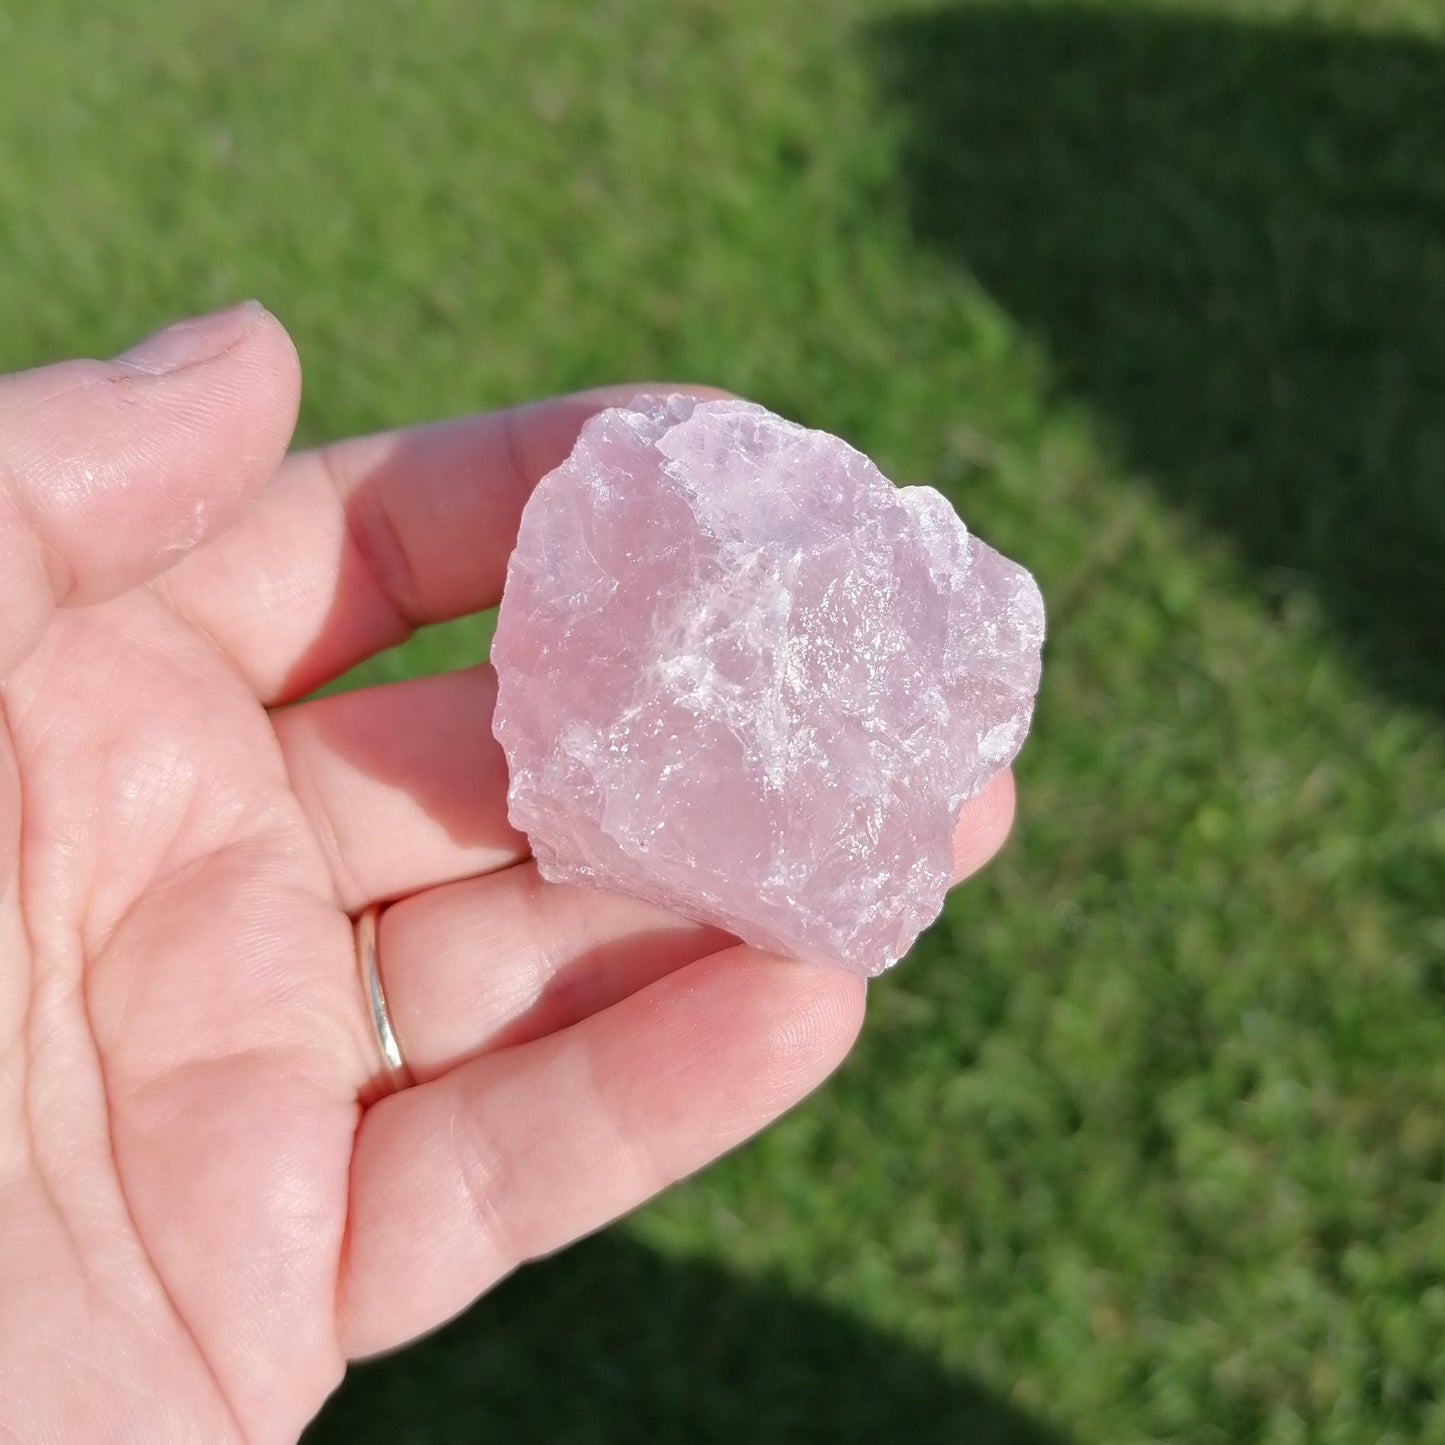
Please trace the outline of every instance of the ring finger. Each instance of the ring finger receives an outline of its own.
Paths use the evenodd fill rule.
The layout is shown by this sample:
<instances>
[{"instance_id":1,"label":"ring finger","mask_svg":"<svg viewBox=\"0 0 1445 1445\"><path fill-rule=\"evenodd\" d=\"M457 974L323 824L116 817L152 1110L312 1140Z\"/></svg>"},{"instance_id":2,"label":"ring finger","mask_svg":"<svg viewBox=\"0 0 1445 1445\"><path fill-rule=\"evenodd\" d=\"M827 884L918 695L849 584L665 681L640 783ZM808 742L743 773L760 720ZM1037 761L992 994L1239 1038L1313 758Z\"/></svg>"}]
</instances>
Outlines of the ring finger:
<instances>
[{"instance_id":1,"label":"ring finger","mask_svg":"<svg viewBox=\"0 0 1445 1445\"><path fill-rule=\"evenodd\" d=\"M733 940L721 930L690 922L649 903L600 890L546 883L530 861L491 874L427 890L392 905L381 916L377 956L392 1023L411 1073L419 1082L435 1077L471 1056L544 1036L599 1012L671 972L730 945ZM956 878L960 880L981 867L1001 846L1013 818L1014 794L1011 774L1005 771L964 807L955 837Z\"/></svg>"}]
</instances>

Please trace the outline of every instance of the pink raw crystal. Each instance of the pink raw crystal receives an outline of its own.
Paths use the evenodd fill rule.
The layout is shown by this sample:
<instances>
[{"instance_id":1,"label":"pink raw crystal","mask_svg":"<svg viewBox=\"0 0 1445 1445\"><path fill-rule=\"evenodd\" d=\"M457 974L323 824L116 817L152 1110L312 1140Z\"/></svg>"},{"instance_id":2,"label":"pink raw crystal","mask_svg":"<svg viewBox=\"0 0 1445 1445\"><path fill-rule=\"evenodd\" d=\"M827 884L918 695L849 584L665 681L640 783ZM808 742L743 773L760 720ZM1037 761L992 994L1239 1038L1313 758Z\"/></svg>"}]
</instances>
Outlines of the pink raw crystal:
<instances>
[{"instance_id":1,"label":"pink raw crystal","mask_svg":"<svg viewBox=\"0 0 1445 1445\"><path fill-rule=\"evenodd\" d=\"M494 728L510 762L510 821L527 835L544 878L600 885L650 899L768 948L874 975L898 959L940 910L951 875L953 826L961 804L1016 755L1027 729L1040 672L1043 604L1030 573L970 536L944 497L929 487L895 488L866 457L834 436L795 425L750 402L648 396L590 419L567 460L537 485L522 518L491 653L500 681Z\"/></svg>"}]
</instances>

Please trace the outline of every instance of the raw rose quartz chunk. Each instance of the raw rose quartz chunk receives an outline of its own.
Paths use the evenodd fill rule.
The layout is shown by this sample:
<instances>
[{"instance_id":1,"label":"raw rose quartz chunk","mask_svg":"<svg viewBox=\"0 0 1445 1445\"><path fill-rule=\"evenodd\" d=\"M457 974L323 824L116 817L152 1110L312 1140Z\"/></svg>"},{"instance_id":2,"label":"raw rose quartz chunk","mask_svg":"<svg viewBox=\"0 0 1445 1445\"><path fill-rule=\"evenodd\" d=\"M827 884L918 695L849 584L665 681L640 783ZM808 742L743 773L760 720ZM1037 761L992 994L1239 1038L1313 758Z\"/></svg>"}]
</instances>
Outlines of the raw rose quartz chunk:
<instances>
[{"instance_id":1,"label":"raw rose quartz chunk","mask_svg":"<svg viewBox=\"0 0 1445 1445\"><path fill-rule=\"evenodd\" d=\"M960 805L1015 756L1025 736L1039 679L1044 614L1032 576L970 535L947 501L931 487L895 488L866 457L833 435L800 427L750 402L642 396L590 419L567 460L537 485L522 518L491 653L500 681L494 728L510 762L509 818L527 837L545 879L604 886L654 901L767 948L875 975L899 958L940 911L951 875L953 830Z\"/></svg>"}]
</instances>

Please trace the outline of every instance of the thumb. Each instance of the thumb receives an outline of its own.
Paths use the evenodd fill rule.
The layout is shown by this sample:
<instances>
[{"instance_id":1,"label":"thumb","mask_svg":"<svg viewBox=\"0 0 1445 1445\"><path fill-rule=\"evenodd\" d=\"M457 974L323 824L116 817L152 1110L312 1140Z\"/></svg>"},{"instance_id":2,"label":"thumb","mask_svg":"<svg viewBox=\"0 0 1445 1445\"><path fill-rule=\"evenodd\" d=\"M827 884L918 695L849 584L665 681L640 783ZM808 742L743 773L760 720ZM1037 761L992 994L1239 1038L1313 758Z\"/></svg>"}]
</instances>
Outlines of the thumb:
<instances>
[{"instance_id":1,"label":"thumb","mask_svg":"<svg viewBox=\"0 0 1445 1445\"><path fill-rule=\"evenodd\" d=\"M160 330L113 362L73 361L0 378L0 679L34 646L55 607L100 602L156 575L239 518L269 480L286 449L295 421L300 386L297 356L284 328L258 303L250 302Z\"/></svg>"}]
</instances>

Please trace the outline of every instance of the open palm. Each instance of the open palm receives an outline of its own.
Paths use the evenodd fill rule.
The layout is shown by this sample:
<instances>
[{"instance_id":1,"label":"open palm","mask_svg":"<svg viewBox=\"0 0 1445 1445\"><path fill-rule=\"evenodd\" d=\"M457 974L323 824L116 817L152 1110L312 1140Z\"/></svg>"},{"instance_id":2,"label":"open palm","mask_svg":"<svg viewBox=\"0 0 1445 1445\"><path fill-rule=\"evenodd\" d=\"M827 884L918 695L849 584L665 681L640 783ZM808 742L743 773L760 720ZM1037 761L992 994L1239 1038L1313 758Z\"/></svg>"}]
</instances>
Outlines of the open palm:
<instances>
[{"instance_id":1,"label":"open palm","mask_svg":"<svg viewBox=\"0 0 1445 1445\"><path fill-rule=\"evenodd\" d=\"M863 984L839 972L778 959L633 900L542 883L505 818L505 765L489 731L494 682L487 668L284 706L419 625L494 604L526 491L567 449L603 392L283 457L294 420L299 378L290 341L265 311L252 305L164 332L117 363L76 362L0 380L0 1434L30 1442L294 1441L353 1357L401 1344L453 1314L519 1262L568 1243L734 1145L809 1091L844 1055L862 1019ZM351 917L387 900L379 934L383 981L414 1086L388 1091L358 973ZM1007 832L1013 796L1006 776L971 805L960 833L960 873L982 863Z\"/></svg>"}]
</instances>

